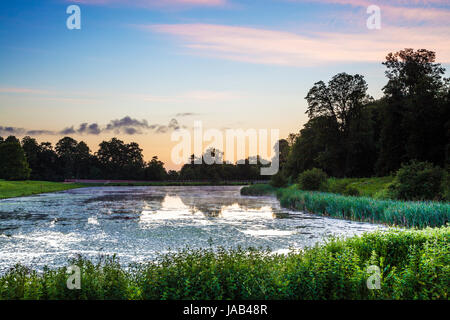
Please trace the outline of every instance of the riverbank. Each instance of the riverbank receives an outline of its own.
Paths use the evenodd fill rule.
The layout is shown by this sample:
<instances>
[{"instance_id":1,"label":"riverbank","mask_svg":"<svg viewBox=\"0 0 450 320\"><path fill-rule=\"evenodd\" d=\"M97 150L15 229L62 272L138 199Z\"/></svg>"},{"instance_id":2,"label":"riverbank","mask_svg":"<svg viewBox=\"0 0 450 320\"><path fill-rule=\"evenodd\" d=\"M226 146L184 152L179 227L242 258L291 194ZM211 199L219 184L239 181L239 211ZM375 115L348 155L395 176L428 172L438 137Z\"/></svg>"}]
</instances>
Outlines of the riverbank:
<instances>
[{"instance_id":1,"label":"riverbank","mask_svg":"<svg viewBox=\"0 0 450 320\"><path fill-rule=\"evenodd\" d=\"M61 191L83 187L86 185L78 184L66 184L57 182L39 181L10 181L0 180L0 199L10 198L33 195L37 194Z\"/></svg>"},{"instance_id":2,"label":"riverbank","mask_svg":"<svg viewBox=\"0 0 450 320\"><path fill-rule=\"evenodd\" d=\"M120 182L116 181L103 183L92 181L88 183L66 182L32 181L10 181L0 180L0 199L10 198L34 195L44 193L55 192L86 187L111 186L235 186L246 185L249 183L242 181L209 182L205 181L195 182L197 181L164 181L142 182L137 181L127 182Z\"/></svg>"},{"instance_id":3,"label":"riverbank","mask_svg":"<svg viewBox=\"0 0 450 320\"><path fill-rule=\"evenodd\" d=\"M359 221L363 221L375 223L381 223L392 226L411 227L416 227L420 228L429 227L437 227L446 225L450 219L450 203L445 203L428 201L418 202L406 201L384 200L376 199L369 197L364 197L346 196L338 194L322 192L312 192L299 190L294 186L287 188L274 188L268 185L257 185L241 188L241 194L255 196L262 195L275 194L283 207L315 214Z\"/></svg>"},{"instance_id":4,"label":"riverbank","mask_svg":"<svg viewBox=\"0 0 450 320\"><path fill-rule=\"evenodd\" d=\"M116 258L104 258L96 262L79 258L69 262L81 268L80 290L68 290L66 284L68 275L66 267L55 269L46 269L42 274L18 265L0 277L0 299L134 299L194 299L256 299L437 299L448 300L450 226L440 228L417 230L391 230L366 234L345 240L333 239L322 245L284 255L253 249L220 250L216 251L187 249L181 252L162 255L156 260L126 268L121 267ZM368 288L368 280L372 279L371 289Z\"/></svg>"},{"instance_id":5,"label":"riverbank","mask_svg":"<svg viewBox=\"0 0 450 320\"><path fill-rule=\"evenodd\" d=\"M197 181L193 180L171 181L151 181L129 180L85 180L81 179L77 180L73 179L66 179L64 183L80 183L84 185L91 186L237 186L250 185L255 183L260 184L266 184L270 181L267 180L265 181L260 180L256 181L248 180L236 181L232 180L226 181Z\"/></svg>"}]
</instances>

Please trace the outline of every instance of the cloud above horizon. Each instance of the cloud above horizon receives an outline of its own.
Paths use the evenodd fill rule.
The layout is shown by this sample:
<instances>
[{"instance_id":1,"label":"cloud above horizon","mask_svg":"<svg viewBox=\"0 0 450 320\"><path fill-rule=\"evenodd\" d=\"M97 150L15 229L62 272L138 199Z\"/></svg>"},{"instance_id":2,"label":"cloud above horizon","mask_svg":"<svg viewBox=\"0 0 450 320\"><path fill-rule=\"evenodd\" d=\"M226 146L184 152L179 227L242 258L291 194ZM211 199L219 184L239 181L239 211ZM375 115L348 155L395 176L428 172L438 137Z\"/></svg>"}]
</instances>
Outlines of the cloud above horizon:
<instances>
[{"instance_id":1,"label":"cloud above horizon","mask_svg":"<svg viewBox=\"0 0 450 320\"><path fill-rule=\"evenodd\" d=\"M0 135L13 135L24 136L28 135L32 136L47 135L97 135L109 133L132 135L150 133L155 133L157 134L166 133L172 130L176 130L186 126L181 126L176 118L172 118L167 125L161 124L155 124L149 125L146 120L141 120L133 119L127 115L124 118L112 120L105 126L103 127L96 123L81 123L76 130L74 125L59 131L43 130L30 130L23 128L7 126L0 126Z\"/></svg>"},{"instance_id":2,"label":"cloud above horizon","mask_svg":"<svg viewBox=\"0 0 450 320\"><path fill-rule=\"evenodd\" d=\"M149 31L171 35L180 40L183 47L189 49L188 53L204 56L237 61L261 64L270 64L292 66L306 66L336 62L379 62L383 61L387 53L405 48L426 48L437 52L438 62L450 62L450 31L448 27L422 27L418 28L394 27L385 27L380 30L365 30L359 33L331 32L319 32L304 34L259 28L209 24L161 24L144 27Z\"/></svg>"}]
</instances>

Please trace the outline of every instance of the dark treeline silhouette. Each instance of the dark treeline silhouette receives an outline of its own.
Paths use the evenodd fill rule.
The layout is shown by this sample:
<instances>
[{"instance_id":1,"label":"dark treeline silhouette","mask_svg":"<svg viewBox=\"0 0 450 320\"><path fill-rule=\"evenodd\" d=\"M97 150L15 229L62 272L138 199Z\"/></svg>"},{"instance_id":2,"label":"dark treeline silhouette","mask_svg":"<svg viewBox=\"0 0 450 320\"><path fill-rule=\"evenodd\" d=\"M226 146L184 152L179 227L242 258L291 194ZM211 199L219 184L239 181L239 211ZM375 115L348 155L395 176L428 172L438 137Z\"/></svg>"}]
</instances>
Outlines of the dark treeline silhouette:
<instances>
[{"instance_id":1,"label":"dark treeline silhouette","mask_svg":"<svg viewBox=\"0 0 450 320\"><path fill-rule=\"evenodd\" d=\"M273 178L275 183L281 185L298 177L299 173L316 167L335 177L363 177L388 175L399 169L402 164L411 160L426 161L442 167L449 168L450 152L450 79L442 78L446 70L435 61L435 53L424 49L416 50L407 49L388 54L384 63L388 81L383 90L384 96L376 101L367 94L368 86L362 75L336 74L328 83L321 81L314 84L306 96L308 121L301 130L278 142L279 150L280 172ZM20 141L11 136L4 140L0 137L0 179L34 179L39 180L92 179L171 180L228 180L261 179L260 170L261 164L250 164L252 159L246 159L243 164L208 164L207 154L217 159L224 155L218 150L209 150L203 155L201 161L192 156L179 172L173 171L166 172L164 165L156 156L149 163L143 160L142 149L134 142L127 144L116 138L101 143L97 152L93 154L85 143L66 137L60 140L54 148L49 142L39 143L31 137L25 137Z\"/></svg>"},{"instance_id":2,"label":"dark treeline silhouette","mask_svg":"<svg viewBox=\"0 0 450 320\"><path fill-rule=\"evenodd\" d=\"M66 179L96 179L127 180L148 180L152 181L173 180L205 180L210 181L256 179L260 180L265 178L260 176L260 164L250 164L250 159L246 159L243 164L238 165L228 163L207 165L207 156L212 155L217 162L219 156L223 156L222 152L213 149L207 150L201 158L202 164L194 164L195 158L193 154L189 162L182 167L180 171L171 170L167 173L162 161L156 156L146 163L143 159L142 149L134 142L127 144L116 138L100 143L98 151L94 155L84 141L79 142L70 137L65 137L59 140L54 147L48 142L38 143L36 139L27 136L23 138L21 142L13 135L4 140L0 136L0 179L17 180L31 179L36 180L59 181Z\"/></svg>"},{"instance_id":3,"label":"dark treeline silhouette","mask_svg":"<svg viewBox=\"0 0 450 320\"><path fill-rule=\"evenodd\" d=\"M383 89L384 96L377 101L367 95L367 85L363 76L341 73L334 76L327 84L322 81L315 83L306 96L308 106L307 113L309 120L298 134L292 134L282 143L288 147L281 151L282 177L294 179L302 172L314 168L320 168L333 177L363 177L388 175L400 168L401 164L412 160L427 161L442 167L448 167L450 158L450 79L443 78L444 68L435 61L435 53L424 49L418 50L407 49L388 54L384 63L388 80Z\"/></svg>"}]
</instances>

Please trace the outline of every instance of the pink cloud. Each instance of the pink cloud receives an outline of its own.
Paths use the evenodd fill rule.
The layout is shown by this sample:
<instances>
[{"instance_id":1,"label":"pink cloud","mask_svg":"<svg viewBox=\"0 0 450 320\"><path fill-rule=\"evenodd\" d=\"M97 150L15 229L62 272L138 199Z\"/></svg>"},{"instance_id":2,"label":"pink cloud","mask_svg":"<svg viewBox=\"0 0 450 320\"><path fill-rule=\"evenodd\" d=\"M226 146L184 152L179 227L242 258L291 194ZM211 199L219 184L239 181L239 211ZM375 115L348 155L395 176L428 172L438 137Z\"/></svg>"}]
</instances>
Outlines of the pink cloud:
<instances>
[{"instance_id":1,"label":"pink cloud","mask_svg":"<svg viewBox=\"0 0 450 320\"><path fill-rule=\"evenodd\" d=\"M308 36L295 33L253 28L222 25L200 24L183 24L169 25L154 25L145 27L150 31L172 35L181 40L183 46L189 49L189 53L224 59L255 63L296 66L307 66L335 62L379 62L383 61L387 53L408 47L417 48L424 48L436 51L440 62L450 62L450 35L448 28L410 28L388 27L375 31L368 30L363 33L329 33L319 32Z\"/></svg>"},{"instance_id":2,"label":"pink cloud","mask_svg":"<svg viewBox=\"0 0 450 320\"><path fill-rule=\"evenodd\" d=\"M289 1L303 3L318 3L340 5L347 5L364 9L372 5L380 6L382 19L393 25L410 22L415 24L424 22L435 25L438 24L449 25L450 17L450 2L447 0L413 0L411 1L399 0L320 0L291 0Z\"/></svg>"},{"instance_id":3,"label":"pink cloud","mask_svg":"<svg viewBox=\"0 0 450 320\"><path fill-rule=\"evenodd\" d=\"M221 6L225 5L227 0L68 0L68 1L81 4L100 5L121 5L125 6L146 7L155 7L178 6Z\"/></svg>"},{"instance_id":4,"label":"pink cloud","mask_svg":"<svg viewBox=\"0 0 450 320\"><path fill-rule=\"evenodd\" d=\"M449 5L448 0L288 0L291 2L317 3L318 2L323 3L343 5L359 6L380 5L389 5L406 7L407 6L421 6L444 5Z\"/></svg>"}]
</instances>

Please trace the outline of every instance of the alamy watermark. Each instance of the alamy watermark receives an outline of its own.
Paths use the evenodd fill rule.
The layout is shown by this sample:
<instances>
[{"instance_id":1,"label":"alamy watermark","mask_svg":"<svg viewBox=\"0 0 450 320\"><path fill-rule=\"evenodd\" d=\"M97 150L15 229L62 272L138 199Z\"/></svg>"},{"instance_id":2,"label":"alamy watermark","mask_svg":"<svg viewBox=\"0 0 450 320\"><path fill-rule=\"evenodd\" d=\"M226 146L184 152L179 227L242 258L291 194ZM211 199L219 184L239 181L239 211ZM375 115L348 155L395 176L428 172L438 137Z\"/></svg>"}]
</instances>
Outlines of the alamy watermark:
<instances>
[{"instance_id":1,"label":"alamy watermark","mask_svg":"<svg viewBox=\"0 0 450 320\"><path fill-rule=\"evenodd\" d=\"M66 19L66 25L69 30L77 29L81 29L81 10L79 6L77 5L71 5L67 7L66 12L66 13L71 15Z\"/></svg>"},{"instance_id":2,"label":"alamy watermark","mask_svg":"<svg viewBox=\"0 0 450 320\"><path fill-rule=\"evenodd\" d=\"M70 290L77 290L81 289L81 271L79 266L75 265L70 265L67 269L67 274L69 274L69 276L66 282L67 288Z\"/></svg>"},{"instance_id":3,"label":"alamy watermark","mask_svg":"<svg viewBox=\"0 0 450 320\"><path fill-rule=\"evenodd\" d=\"M369 30L373 30L377 29L377 30L381 29L381 10L379 6L375 5L371 5L367 8L366 12L370 15L366 21L366 25Z\"/></svg>"},{"instance_id":4,"label":"alamy watermark","mask_svg":"<svg viewBox=\"0 0 450 320\"><path fill-rule=\"evenodd\" d=\"M224 150L224 154L228 163L232 163L237 159L236 164L245 164L245 159L246 155L257 155L260 157L248 157L249 164L258 164L258 160L263 164L269 165L261 168L260 175L275 175L279 169L279 147L277 142L279 141L279 129L267 129L226 129L224 134L223 130L215 129L211 129L203 130L203 126L201 121L194 121L193 135L190 130L180 128L174 131L171 136L171 141L179 143L172 149L171 156L172 162L177 165L186 163L193 153L196 157L193 160L194 164L224 164L224 159L221 152L217 153L217 150ZM204 142L209 142L205 147Z\"/></svg>"},{"instance_id":5,"label":"alamy watermark","mask_svg":"<svg viewBox=\"0 0 450 320\"><path fill-rule=\"evenodd\" d=\"M381 271L379 267L375 265L372 265L367 268L367 273L371 274L366 281L367 287L370 290L377 290L381 289Z\"/></svg>"}]
</instances>

